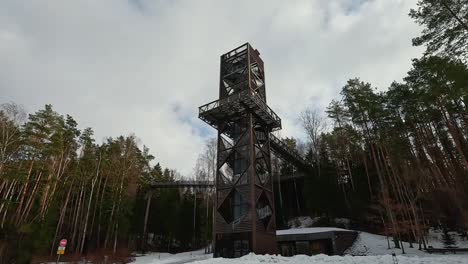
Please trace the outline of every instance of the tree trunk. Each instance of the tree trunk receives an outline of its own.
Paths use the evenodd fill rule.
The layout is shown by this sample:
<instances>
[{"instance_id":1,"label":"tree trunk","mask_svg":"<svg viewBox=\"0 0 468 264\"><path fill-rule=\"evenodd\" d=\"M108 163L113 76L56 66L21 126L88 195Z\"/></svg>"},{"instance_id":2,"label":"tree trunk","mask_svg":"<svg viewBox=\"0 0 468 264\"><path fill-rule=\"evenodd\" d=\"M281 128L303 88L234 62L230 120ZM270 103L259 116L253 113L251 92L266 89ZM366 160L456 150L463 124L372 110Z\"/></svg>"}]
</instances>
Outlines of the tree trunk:
<instances>
[{"instance_id":1,"label":"tree trunk","mask_svg":"<svg viewBox=\"0 0 468 264\"><path fill-rule=\"evenodd\" d=\"M81 243L79 251L80 255L81 254L83 253L83 249L86 236L87 228L88 224L89 214L93 197L94 189L96 182L99 177L99 172L100 168L101 158L99 158L95 177L92 181L91 186L91 192L89 196L87 207L86 214L84 221L84 226L83 230Z\"/></svg>"},{"instance_id":2,"label":"tree trunk","mask_svg":"<svg viewBox=\"0 0 468 264\"><path fill-rule=\"evenodd\" d=\"M143 228L143 232L142 245L141 245L143 253L145 253L146 249L147 239L147 226L149 214L149 209L150 211L152 196L153 192L151 189L148 193L147 204L145 212L144 224Z\"/></svg>"}]
</instances>

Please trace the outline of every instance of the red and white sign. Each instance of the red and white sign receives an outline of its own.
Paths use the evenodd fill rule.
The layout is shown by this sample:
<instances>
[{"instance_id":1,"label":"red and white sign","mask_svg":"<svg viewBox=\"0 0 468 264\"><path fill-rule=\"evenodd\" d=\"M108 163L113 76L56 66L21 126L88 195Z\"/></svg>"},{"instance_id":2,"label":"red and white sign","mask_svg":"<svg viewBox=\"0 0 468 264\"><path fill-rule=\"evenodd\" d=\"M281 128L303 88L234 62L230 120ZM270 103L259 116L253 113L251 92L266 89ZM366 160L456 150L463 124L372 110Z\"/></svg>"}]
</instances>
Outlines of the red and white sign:
<instances>
[{"instance_id":1,"label":"red and white sign","mask_svg":"<svg viewBox=\"0 0 468 264\"><path fill-rule=\"evenodd\" d=\"M67 243L67 240L66 239L62 239L59 244L61 248L62 247L66 247Z\"/></svg>"},{"instance_id":2,"label":"red and white sign","mask_svg":"<svg viewBox=\"0 0 468 264\"><path fill-rule=\"evenodd\" d=\"M59 246L57 251L57 255L59 255L57 261L58 264L58 260L61 254L62 255L63 255L65 251L65 248L67 244L67 240L66 239L62 239L59 243Z\"/></svg>"}]
</instances>

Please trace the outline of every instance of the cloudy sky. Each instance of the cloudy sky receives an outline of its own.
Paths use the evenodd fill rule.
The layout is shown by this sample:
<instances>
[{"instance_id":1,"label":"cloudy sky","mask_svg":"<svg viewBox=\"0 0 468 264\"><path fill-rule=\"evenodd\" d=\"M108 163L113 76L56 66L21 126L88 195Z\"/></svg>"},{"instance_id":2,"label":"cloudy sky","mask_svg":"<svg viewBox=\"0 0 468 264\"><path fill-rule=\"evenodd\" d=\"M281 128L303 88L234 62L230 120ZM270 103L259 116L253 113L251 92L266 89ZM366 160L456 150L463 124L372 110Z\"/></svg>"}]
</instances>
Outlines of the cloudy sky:
<instances>
[{"instance_id":1,"label":"cloudy sky","mask_svg":"<svg viewBox=\"0 0 468 264\"><path fill-rule=\"evenodd\" d=\"M39 1L1 0L0 5L0 103L13 101L24 106L30 114L50 102L59 113L72 115L82 128L89 126L93 128L98 142L109 136L135 133L165 167L175 168L189 176L205 139L214 136L214 130L197 118L198 106L216 99L218 93L219 55L246 42L258 49L265 63L268 104L283 118L283 135L299 137L303 135L298 120L298 113L307 107L324 108L337 94L348 78L359 77L384 90L394 80L400 80L410 68L410 59L421 55L422 49L411 47L411 40L420 30L407 15L410 8L415 7L415 0L368 0L254 1L250 0L222 1L218 0L202 1L108 0Z\"/></svg>"}]
</instances>

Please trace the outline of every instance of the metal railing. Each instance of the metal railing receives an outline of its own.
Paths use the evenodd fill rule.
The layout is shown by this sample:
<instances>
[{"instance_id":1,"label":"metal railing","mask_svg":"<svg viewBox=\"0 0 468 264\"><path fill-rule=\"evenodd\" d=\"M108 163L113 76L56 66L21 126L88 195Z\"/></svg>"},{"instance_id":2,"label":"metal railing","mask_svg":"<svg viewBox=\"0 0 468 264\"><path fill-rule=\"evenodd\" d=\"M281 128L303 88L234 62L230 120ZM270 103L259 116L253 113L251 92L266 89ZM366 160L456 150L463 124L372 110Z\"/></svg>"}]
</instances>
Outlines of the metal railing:
<instances>
[{"instance_id":1,"label":"metal railing","mask_svg":"<svg viewBox=\"0 0 468 264\"><path fill-rule=\"evenodd\" d=\"M226 59L226 60L231 58L232 57L238 56L238 55L246 52L248 48L249 44L247 43L244 44L222 55L223 58Z\"/></svg>"},{"instance_id":2,"label":"metal railing","mask_svg":"<svg viewBox=\"0 0 468 264\"><path fill-rule=\"evenodd\" d=\"M234 102L239 102L245 99L251 99L255 106L261 110L265 112L277 123L280 128L281 126L281 120L279 116L266 104L259 94L249 89L247 90L241 91L225 98L213 101L207 104L203 105L199 107L199 115L202 115L207 112L219 107L227 105Z\"/></svg>"},{"instance_id":3,"label":"metal railing","mask_svg":"<svg viewBox=\"0 0 468 264\"><path fill-rule=\"evenodd\" d=\"M281 127L281 120L279 116L270 108L260 96L259 94L253 91L249 91L251 92L251 96L253 100L260 108L264 110L271 116L272 116L275 121L278 122L280 127Z\"/></svg>"},{"instance_id":4,"label":"metal railing","mask_svg":"<svg viewBox=\"0 0 468 264\"><path fill-rule=\"evenodd\" d=\"M243 97L244 97L248 94L248 90L245 90L234 94L222 99L219 99L206 104L199 107L199 114L202 114L206 112L214 109L220 106L229 104L230 103L238 101Z\"/></svg>"}]
</instances>

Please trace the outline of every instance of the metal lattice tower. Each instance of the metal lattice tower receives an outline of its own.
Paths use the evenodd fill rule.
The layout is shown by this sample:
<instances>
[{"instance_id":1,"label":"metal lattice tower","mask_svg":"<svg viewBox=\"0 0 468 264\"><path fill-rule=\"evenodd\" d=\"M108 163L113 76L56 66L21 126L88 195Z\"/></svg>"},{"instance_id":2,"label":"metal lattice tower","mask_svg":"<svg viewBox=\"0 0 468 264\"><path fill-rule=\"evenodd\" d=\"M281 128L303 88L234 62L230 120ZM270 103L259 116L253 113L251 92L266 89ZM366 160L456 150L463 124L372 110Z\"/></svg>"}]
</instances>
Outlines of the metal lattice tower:
<instances>
[{"instance_id":1,"label":"metal lattice tower","mask_svg":"<svg viewBox=\"0 0 468 264\"><path fill-rule=\"evenodd\" d=\"M277 138L273 136L270 132L281 129L281 120L266 103L265 80L264 64L257 50L247 43L221 56L219 99L199 107L199 118L218 130L218 146L216 188L214 227L215 257L237 257L252 252L260 254L270 253L276 253L277 248L275 236L276 229L272 171L271 166L271 150L275 151L289 160L298 164L307 166L306 162L294 151L288 148Z\"/></svg>"}]
</instances>

